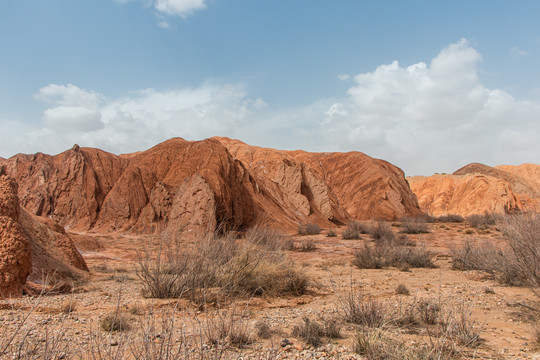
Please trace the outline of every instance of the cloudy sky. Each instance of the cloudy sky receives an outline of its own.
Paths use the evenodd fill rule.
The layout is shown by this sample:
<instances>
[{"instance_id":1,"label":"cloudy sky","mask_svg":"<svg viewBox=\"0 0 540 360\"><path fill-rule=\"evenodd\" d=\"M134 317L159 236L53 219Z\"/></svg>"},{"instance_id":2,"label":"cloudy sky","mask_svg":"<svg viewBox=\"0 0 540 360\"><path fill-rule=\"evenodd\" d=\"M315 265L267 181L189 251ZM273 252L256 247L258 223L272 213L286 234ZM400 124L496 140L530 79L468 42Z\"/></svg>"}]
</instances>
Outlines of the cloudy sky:
<instances>
[{"instance_id":1,"label":"cloudy sky","mask_svg":"<svg viewBox=\"0 0 540 360\"><path fill-rule=\"evenodd\" d=\"M409 175L451 172L472 161L490 165L540 163L540 1L532 0L421 1L235 0L0 0L0 156L9 157L17 153L60 153L76 143L122 154L146 149L175 135L192 141L213 136L228 136L259 146L316 151L360 151L396 164Z\"/></svg>"}]
</instances>

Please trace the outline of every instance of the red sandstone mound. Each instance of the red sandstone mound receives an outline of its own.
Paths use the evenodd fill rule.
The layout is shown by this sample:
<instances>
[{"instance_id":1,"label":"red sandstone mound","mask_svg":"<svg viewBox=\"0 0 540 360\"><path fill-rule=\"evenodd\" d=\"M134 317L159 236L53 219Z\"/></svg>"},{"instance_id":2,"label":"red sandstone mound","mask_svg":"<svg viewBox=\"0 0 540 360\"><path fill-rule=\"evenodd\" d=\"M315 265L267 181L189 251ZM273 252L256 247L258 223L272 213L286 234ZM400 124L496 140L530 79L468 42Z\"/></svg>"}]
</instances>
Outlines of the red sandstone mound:
<instances>
[{"instance_id":1,"label":"red sandstone mound","mask_svg":"<svg viewBox=\"0 0 540 360\"><path fill-rule=\"evenodd\" d=\"M4 161L6 173L18 180L20 203L34 215L53 217L68 229L108 231L119 231L133 230L147 232L158 230L183 231L195 229L214 230L218 227L246 228L262 221L286 228L294 228L298 223L315 222L321 224L342 223L350 219L384 218L389 219L420 213L416 199L405 180L402 171L389 163L371 158L363 153L332 153L314 154L301 151L292 152L258 148L234 140L219 138L190 142L175 137L144 152L118 156L95 149L74 147L70 150L55 156L41 154L16 156Z\"/></svg>"},{"instance_id":2,"label":"red sandstone mound","mask_svg":"<svg viewBox=\"0 0 540 360\"><path fill-rule=\"evenodd\" d=\"M442 175L437 174L429 177L416 176L408 179L412 190L417 196L421 209L427 213L435 216L449 214L458 214L464 216L475 214L482 214L486 212L505 213L523 210L540 210L540 184L536 175L540 173L540 165L526 164L519 166L505 166L491 167L481 164L473 163L463 167L450 175L446 174Z\"/></svg>"},{"instance_id":3,"label":"red sandstone mound","mask_svg":"<svg viewBox=\"0 0 540 360\"><path fill-rule=\"evenodd\" d=\"M0 297L19 296L22 292L23 287L29 280L41 285L47 280L49 286L56 282L75 278L82 275L81 270L88 270L86 264L69 237L60 226L51 220L34 217L20 207L17 194L17 185L15 181L5 176L0 176Z\"/></svg>"},{"instance_id":4,"label":"red sandstone mound","mask_svg":"<svg viewBox=\"0 0 540 360\"><path fill-rule=\"evenodd\" d=\"M360 152L338 153L311 153L303 151L283 151L252 146L239 141L226 138L217 138L226 146L236 159L240 160L259 182L276 198L287 205L288 209L319 220L324 219L339 223L351 218L360 219L395 219L403 216L420 214L417 201L404 178L402 170L385 161L372 158Z\"/></svg>"}]
</instances>

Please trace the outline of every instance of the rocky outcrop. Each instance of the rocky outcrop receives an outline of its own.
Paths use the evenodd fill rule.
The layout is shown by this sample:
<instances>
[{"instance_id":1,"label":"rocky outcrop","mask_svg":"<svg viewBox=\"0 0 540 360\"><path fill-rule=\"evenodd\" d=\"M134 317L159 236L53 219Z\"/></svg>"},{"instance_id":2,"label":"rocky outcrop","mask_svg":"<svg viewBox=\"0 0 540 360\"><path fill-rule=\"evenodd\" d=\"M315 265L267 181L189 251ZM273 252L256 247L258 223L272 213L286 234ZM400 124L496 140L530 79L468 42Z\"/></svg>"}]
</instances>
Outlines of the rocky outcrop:
<instances>
[{"instance_id":1,"label":"rocky outcrop","mask_svg":"<svg viewBox=\"0 0 540 360\"><path fill-rule=\"evenodd\" d=\"M191 142L178 138L173 138L143 152L118 156L95 149L76 147L58 155L18 155L3 162L6 173L18 180L21 204L34 215L52 217L67 229L94 230L102 232L135 230L139 232L209 230L220 228L244 229L258 223L264 222L284 228L295 228L299 223L316 222L322 225L345 222L352 218L364 219L371 218L393 219L401 216L420 214L419 206L400 169L384 161L373 159L363 153L309 153L301 151L281 151L250 146L236 140L217 138Z\"/></svg>"},{"instance_id":2,"label":"rocky outcrop","mask_svg":"<svg viewBox=\"0 0 540 360\"><path fill-rule=\"evenodd\" d=\"M19 222L19 218L20 212L17 195L17 186L15 182L5 176L0 175L0 298L20 295L22 291L22 287L25 283L28 276L32 270L31 248L27 238L25 236Z\"/></svg>"},{"instance_id":3,"label":"rocky outcrop","mask_svg":"<svg viewBox=\"0 0 540 360\"><path fill-rule=\"evenodd\" d=\"M33 216L20 207L17 192L17 185L15 181L5 176L0 176L0 297L18 296L22 293L24 285L29 281L50 287L54 282L72 280L82 275L82 271L88 271L86 263L75 247L69 235L65 233L64 229L52 220Z\"/></svg>"},{"instance_id":4,"label":"rocky outcrop","mask_svg":"<svg viewBox=\"0 0 540 360\"><path fill-rule=\"evenodd\" d=\"M437 174L429 177L416 176L408 179L411 188L416 195L421 209L428 214L435 216L454 214L465 216L488 213L505 213L514 211L519 209L519 201L511 186L507 181L490 176L479 174L457 175L441 175Z\"/></svg>"},{"instance_id":5,"label":"rocky outcrop","mask_svg":"<svg viewBox=\"0 0 540 360\"><path fill-rule=\"evenodd\" d=\"M234 157L241 161L259 183L264 184L273 197L298 214L312 217L320 221L327 220L337 223L342 223L351 218L360 219L394 219L404 216L417 215L421 213L416 199L405 179L403 171L388 162L372 158L360 152L338 153L311 153L303 151L282 151L251 146L236 140L225 138L216 138L226 146Z\"/></svg>"}]
</instances>

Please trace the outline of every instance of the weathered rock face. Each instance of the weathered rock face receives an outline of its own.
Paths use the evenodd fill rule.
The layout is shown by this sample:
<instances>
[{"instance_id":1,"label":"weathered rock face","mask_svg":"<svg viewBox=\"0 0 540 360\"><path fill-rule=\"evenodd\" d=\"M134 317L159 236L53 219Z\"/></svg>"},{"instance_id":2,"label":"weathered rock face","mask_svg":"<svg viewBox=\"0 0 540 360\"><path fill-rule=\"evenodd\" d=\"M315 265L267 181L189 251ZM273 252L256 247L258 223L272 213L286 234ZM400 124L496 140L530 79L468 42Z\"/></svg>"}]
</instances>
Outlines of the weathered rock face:
<instances>
[{"instance_id":1,"label":"weathered rock face","mask_svg":"<svg viewBox=\"0 0 540 360\"><path fill-rule=\"evenodd\" d=\"M343 223L350 219L384 218L389 219L420 213L416 198L409 188L402 171L389 163L371 158L361 153L336 154L332 153L314 154L301 151L282 151L249 146L239 141L222 138L191 142L178 138L173 138L146 151L133 154L117 156L98 150L75 147L59 155L19 155L4 161L5 171L19 182L19 195L22 205L34 215L53 217L65 227L78 230L123 231L130 229L143 232L166 230L184 231L196 229L202 231L213 230L219 227L244 229L261 221L287 228L295 228L297 223L316 222L320 224Z\"/></svg>"},{"instance_id":2,"label":"weathered rock face","mask_svg":"<svg viewBox=\"0 0 540 360\"><path fill-rule=\"evenodd\" d=\"M474 214L484 214L485 212L504 213L519 209L518 199L507 181L490 176L480 174L458 175L437 175L428 177L416 176L408 179L411 188L417 196L420 207L424 212L434 216L453 214L468 216Z\"/></svg>"},{"instance_id":3,"label":"weathered rock face","mask_svg":"<svg viewBox=\"0 0 540 360\"><path fill-rule=\"evenodd\" d=\"M15 181L4 176L0 176L0 297L19 296L27 280L41 283L45 278L54 276L56 281L67 278L71 279L82 275L79 271L88 271L86 263L75 247L70 237L65 233L64 229L52 220L33 216L20 207L17 194L17 186Z\"/></svg>"},{"instance_id":4,"label":"weathered rock face","mask_svg":"<svg viewBox=\"0 0 540 360\"><path fill-rule=\"evenodd\" d=\"M5 297L17 296L21 294L23 286L32 269L31 249L28 240L24 235L21 227L18 222L20 213L17 195L17 186L14 181L4 176L0 176L0 298Z\"/></svg>"},{"instance_id":5,"label":"weathered rock face","mask_svg":"<svg viewBox=\"0 0 540 360\"><path fill-rule=\"evenodd\" d=\"M415 196L411 191L401 170L385 161L374 159L362 153L357 152L341 153L310 153L302 151L283 151L268 149L247 145L239 141L226 138L217 138L225 145L236 159L240 160L258 182L264 185L273 197L297 214L308 216L320 221L328 220L337 223L345 222L348 218L365 219L394 219L408 215L417 215L421 213Z\"/></svg>"},{"instance_id":6,"label":"weathered rock face","mask_svg":"<svg viewBox=\"0 0 540 360\"><path fill-rule=\"evenodd\" d=\"M486 212L506 213L521 210L540 210L540 166L532 164L525 164L518 166L502 166L492 167L477 163L472 163L461 168L451 175L435 175L428 177L413 177L408 179L411 188L417 196L421 209L431 215L456 214L467 216L473 214L482 214Z\"/></svg>"}]
</instances>

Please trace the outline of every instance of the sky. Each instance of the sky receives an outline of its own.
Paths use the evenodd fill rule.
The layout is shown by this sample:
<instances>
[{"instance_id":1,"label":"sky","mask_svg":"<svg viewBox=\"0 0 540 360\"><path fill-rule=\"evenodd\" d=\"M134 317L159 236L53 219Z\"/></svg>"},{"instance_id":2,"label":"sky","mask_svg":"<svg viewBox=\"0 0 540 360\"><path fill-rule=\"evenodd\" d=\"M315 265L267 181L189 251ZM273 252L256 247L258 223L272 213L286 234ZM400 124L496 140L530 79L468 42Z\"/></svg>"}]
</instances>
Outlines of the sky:
<instances>
[{"instance_id":1,"label":"sky","mask_svg":"<svg viewBox=\"0 0 540 360\"><path fill-rule=\"evenodd\" d=\"M359 151L388 161L404 170L407 176L451 172L473 161L493 166L503 164L540 163L540 0L462 0L448 1L414 0L347 1L311 0L47 0L0 0L0 156L6 158L18 153L61 153L76 144L120 154L144 150L172 137L195 140L224 135L257 146L325 152L336 151Z\"/></svg>"}]
</instances>

